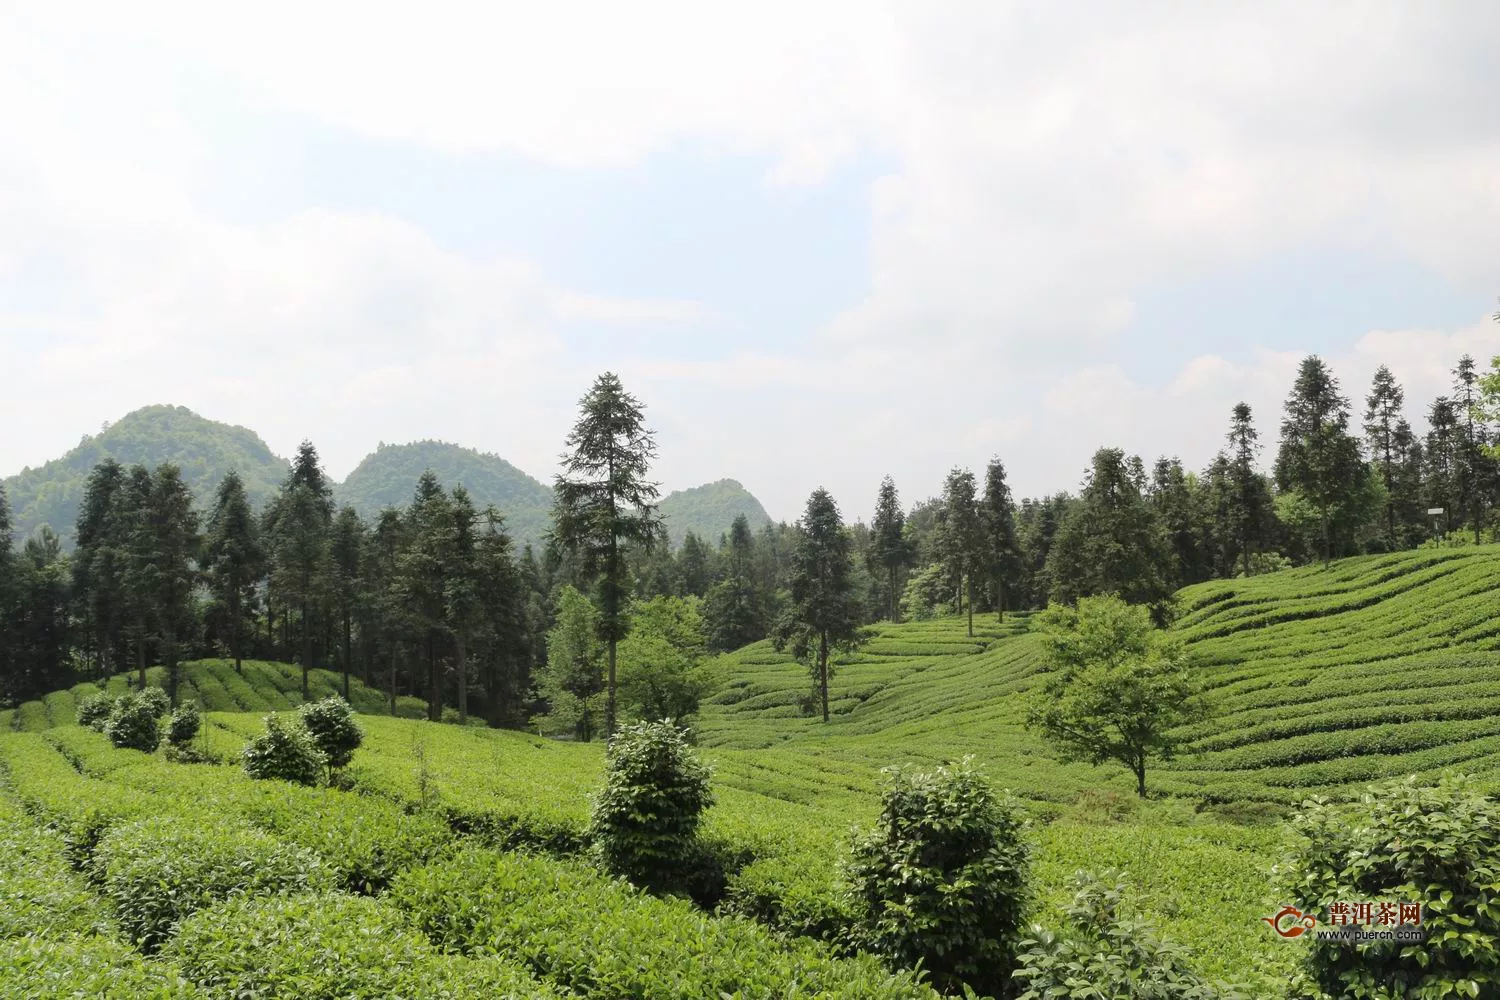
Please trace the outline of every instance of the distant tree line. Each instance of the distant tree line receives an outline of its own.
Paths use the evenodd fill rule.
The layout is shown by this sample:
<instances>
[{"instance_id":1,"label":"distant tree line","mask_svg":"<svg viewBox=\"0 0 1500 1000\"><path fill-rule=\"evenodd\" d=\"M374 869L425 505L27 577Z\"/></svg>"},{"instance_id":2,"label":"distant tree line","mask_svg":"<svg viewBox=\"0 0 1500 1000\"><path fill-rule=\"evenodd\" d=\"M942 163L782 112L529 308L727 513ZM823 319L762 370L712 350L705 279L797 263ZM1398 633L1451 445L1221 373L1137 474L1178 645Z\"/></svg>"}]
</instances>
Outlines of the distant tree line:
<instances>
[{"instance_id":1,"label":"distant tree line","mask_svg":"<svg viewBox=\"0 0 1500 1000\"><path fill-rule=\"evenodd\" d=\"M680 718L696 710L704 656L768 638L807 664L812 681L808 711L821 711L836 651L856 646L869 622L952 613L998 615L1107 593L1166 612L1169 596L1182 585L1354 554L1495 539L1500 517L1500 358L1483 374L1467 354L1454 367L1452 391L1431 402L1424 434L1403 419L1404 392L1386 367L1377 369L1359 416L1325 361L1305 358L1285 404L1269 473L1262 470L1263 438L1248 404L1231 407L1224 447L1201 472L1165 456L1150 465L1113 447L1097 450L1078 492L1014 500L1001 459L949 473L940 495L905 508L890 476L879 484L872 523L846 524L826 490L814 490L801 519L753 530L741 516L716 540L689 533L675 551L667 542L648 471L655 447L638 402L608 373L584 396L554 493L553 529L544 546L516 551L499 510L477 508L462 486L445 487L430 471L415 483L410 503L366 521L352 507L336 508L315 447L304 441L285 481L257 511L236 472L225 477L205 518L178 470L100 462L88 477L71 554L46 527L15 548L8 507L0 495L0 699L12 703L85 680L162 663L175 701L181 661L206 656L284 660L339 671L389 693L426 699L430 717L516 726L537 719L545 730L587 739L613 731L617 718Z\"/></svg>"}]
</instances>

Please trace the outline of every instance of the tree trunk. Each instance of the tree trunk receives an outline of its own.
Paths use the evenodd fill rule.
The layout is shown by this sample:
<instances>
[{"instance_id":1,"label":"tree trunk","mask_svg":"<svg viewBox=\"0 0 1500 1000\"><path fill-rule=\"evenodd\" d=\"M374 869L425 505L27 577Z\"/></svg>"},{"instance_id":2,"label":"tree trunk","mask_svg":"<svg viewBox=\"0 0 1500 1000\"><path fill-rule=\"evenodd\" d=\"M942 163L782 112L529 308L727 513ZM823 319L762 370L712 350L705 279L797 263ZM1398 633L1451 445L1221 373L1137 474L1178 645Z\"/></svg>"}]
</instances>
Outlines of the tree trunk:
<instances>
[{"instance_id":1,"label":"tree trunk","mask_svg":"<svg viewBox=\"0 0 1500 1000\"><path fill-rule=\"evenodd\" d=\"M467 670L465 641L461 629L455 635L457 672L458 672L458 708L460 725L466 724L468 716L467 703Z\"/></svg>"},{"instance_id":2,"label":"tree trunk","mask_svg":"<svg viewBox=\"0 0 1500 1000\"><path fill-rule=\"evenodd\" d=\"M615 732L617 707L616 700L617 640L612 635L608 641L608 668L606 714L606 722L607 738L612 738Z\"/></svg>"},{"instance_id":3,"label":"tree trunk","mask_svg":"<svg viewBox=\"0 0 1500 1000\"><path fill-rule=\"evenodd\" d=\"M178 703L179 669L177 661L177 655L175 629L169 628L164 631L163 640L163 658L167 669L169 702L172 708L176 708Z\"/></svg>"},{"instance_id":4,"label":"tree trunk","mask_svg":"<svg viewBox=\"0 0 1500 1000\"><path fill-rule=\"evenodd\" d=\"M349 701L350 691L350 675L352 648L351 643L351 624L349 612L346 607L343 616L343 694L345 701Z\"/></svg>"},{"instance_id":5,"label":"tree trunk","mask_svg":"<svg viewBox=\"0 0 1500 1000\"><path fill-rule=\"evenodd\" d=\"M1320 507L1324 550L1324 568L1327 569L1331 563L1331 538L1327 506Z\"/></svg>"},{"instance_id":6,"label":"tree trunk","mask_svg":"<svg viewBox=\"0 0 1500 1000\"><path fill-rule=\"evenodd\" d=\"M136 644L137 658L139 677L139 686L141 690L145 689L147 683L146 672L146 655L145 651L146 633L144 620L139 620Z\"/></svg>"},{"instance_id":7,"label":"tree trunk","mask_svg":"<svg viewBox=\"0 0 1500 1000\"><path fill-rule=\"evenodd\" d=\"M1003 579L997 577L996 582L997 606L997 622L1004 623L1005 601L1005 592Z\"/></svg>"},{"instance_id":8,"label":"tree trunk","mask_svg":"<svg viewBox=\"0 0 1500 1000\"><path fill-rule=\"evenodd\" d=\"M966 580L967 588L968 609L967 632L968 637L973 638L973 614L974 606L973 583L972 574L970 574Z\"/></svg>"},{"instance_id":9,"label":"tree trunk","mask_svg":"<svg viewBox=\"0 0 1500 1000\"><path fill-rule=\"evenodd\" d=\"M1241 528L1242 558L1245 577L1248 579L1251 575L1250 562L1250 544L1247 525L1242 519Z\"/></svg>"},{"instance_id":10,"label":"tree trunk","mask_svg":"<svg viewBox=\"0 0 1500 1000\"><path fill-rule=\"evenodd\" d=\"M1135 774L1137 778L1137 792L1139 797L1143 799L1147 796L1146 781L1145 776L1146 772L1145 761L1143 758L1137 760L1133 768Z\"/></svg>"},{"instance_id":11,"label":"tree trunk","mask_svg":"<svg viewBox=\"0 0 1500 1000\"><path fill-rule=\"evenodd\" d=\"M898 596L896 591L897 579L897 568L895 564L888 566L889 574L890 602L891 610L891 621L894 623L899 623L899 607Z\"/></svg>"},{"instance_id":12,"label":"tree trunk","mask_svg":"<svg viewBox=\"0 0 1500 1000\"><path fill-rule=\"evenodd\" d=\"M396 713L398 648L399 644L394 639L391 644L390 661L389 696L389 713L394 717Z\"/></svg>"},{"instance_id":13,"label":"tree trunk","mask_svg":"<svg viewBox=\"0 0 1500 1000\"><path fill-rule=\"evenodd\" d=\"M236 589L230 600L231 628L230 640L232 645L231 654L235 662L235 671L242 674L241 610L238 593Z\"/></svg>"},{"instance_id":14,"label":"tree trunk","mask_svg":"<svg viewBox=\"0 0 1500 1000\"><path fill-rule=\"evenodd\" d=\"M432 634L429 630L427 642L428 664L427 692L428 696L428 715L430 721L437 722L441 720L441 693L438 683L436 661L436 645Z\"/></svg>"},{"instance_id":15,"label":"tree trunk","mask_svg":"<svg viewBox=\"0 0 1500 1000\"><path fill-rule=\"evenodd\" d=\"M829 651L826 634L820 634L819 657L819 665L822 717L824 723L828 723L830 719L829 709L828 674L828 665Z\"/></svg>"},{"instance_id":16,"label":"tree trunk","mask_svg":"<svg viewBox=\"0 0 1500 1000\"><path fill-rule=\"evenodd\" d=\"M305 596L301 603L303 646L301 667L302 679L302 696L304 703L309 699L309 675L311 659L312 638L308 613L308 604Z\"/></svg>"}]
</instances>

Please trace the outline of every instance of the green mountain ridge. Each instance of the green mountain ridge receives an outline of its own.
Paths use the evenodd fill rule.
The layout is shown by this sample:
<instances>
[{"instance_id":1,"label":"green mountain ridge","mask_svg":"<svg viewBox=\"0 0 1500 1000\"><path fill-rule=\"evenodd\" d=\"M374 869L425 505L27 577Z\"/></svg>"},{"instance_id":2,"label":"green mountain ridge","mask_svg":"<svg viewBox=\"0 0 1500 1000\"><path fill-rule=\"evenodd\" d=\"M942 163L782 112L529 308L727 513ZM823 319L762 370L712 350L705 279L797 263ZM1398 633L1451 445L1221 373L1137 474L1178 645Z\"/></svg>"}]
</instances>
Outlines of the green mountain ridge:
<instances>
[{"instance_id":1,"label":"green mountain ridge","mask_svg":"<svg viewBox=\"0 0 1500 1000\"><path fill-rule=\"evenodd\" d=\"M251 503L258 507L276 491L288 472L288 461L275 455L254 431L205 418L183 406L155 405L135 410L97 435L86 435L78 446L56 459L3 480L17 538L24 539L46 524L70 545L87 477L99 462L111 457L123 465L171 462L180 467L201 508L206 510L223 475L232 467L242 474ZM354 506L365 518L374 517L382 508L407 504L421 474L430 468L447 488L463 484L479 507L493 503L505 516L507 527L518 544L541 544L550 521L552 489L497 455L442 441L426 440L405 444L380 444L334 489L337 502ZM666 495L660 506L675 546L690 529L711 542L728 530L737 514L745 514L755 529L771 521L760 502L736 480L726 479Z\"/></svg>"}]
</instances>

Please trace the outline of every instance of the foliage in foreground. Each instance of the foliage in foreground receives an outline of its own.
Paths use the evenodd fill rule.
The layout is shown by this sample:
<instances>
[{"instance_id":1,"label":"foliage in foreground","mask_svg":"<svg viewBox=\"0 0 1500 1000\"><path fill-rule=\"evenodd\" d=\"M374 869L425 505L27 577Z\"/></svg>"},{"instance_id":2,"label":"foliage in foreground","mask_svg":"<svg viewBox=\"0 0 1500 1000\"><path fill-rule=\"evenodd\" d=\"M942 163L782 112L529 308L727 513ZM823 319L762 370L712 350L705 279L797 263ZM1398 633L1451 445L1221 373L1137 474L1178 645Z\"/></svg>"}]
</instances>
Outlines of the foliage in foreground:
<instances>
[{"instance_id":1,"label":"foliage in foreground","mask_svg":"<svg viewBox=\"0 0 1500 1000\"><path fill-rule=\"evenodd\" d=\"M607 750L605 787L596 798L588 833L604 868L641 886L661 890L677 888L683 878L685 863L697 854L697 833L703 811L713 804L709 773L688 744L681 730L670 722L647 722L623 727L610 742Z\"/></svg>"},{"instance_id":2,"label":"foliage in foreground","mask_svg":"<svg viewBox=\"0 0 1500 1000\"><path fill-rule=\"evenodd\" d=\"M1023 987L1018 1000L1112 1000L1119 997L1134 1000L1236 1000L1242 995L1233 988L1207 983L1190 969L1190 953L1186 948L1158 937L1144 919L1122 913L1125 890L1116 873L1108 872L1098 876L1079 871L1070 884L1075 896L1064 909L1066 925L1061 934L1034 927L1017 960L1015 978Z\"/></svg>"},{"instance_id":3,"label":"foliage in foreground","mask_svg":"<svg viewBox=\"0 0 1500 1000\"><path fill-rule=\"evenodd\" d=\"M162 816L131 823L111 831L99 842L92 868L101 894L110 902L126 936L149 954L158 948L181 918L224 898L332 888L332 872L311 850L287 844L265 833L231 822L190 823L179 816Z\"/></svg>"},{"instance_id":4,"label":"foliage in foreground","mask_svg":"<svg viewBox=\"0 0 1500 1000\"><path fill-rule=\"evenodd\" d=\"M353 710L347 701L337 695L331 695L319 701L305 705L299 710L300 721L316 746L327 757L327 766L331 769L339 769L348 765L355 750L363 743L363 731L355 720Z\"/></svg>"},{"instance_id":5,"label":"foliage in foreground","mask_svg":"<svg viewBox=\"0 0 1500 1000\"><path fill-rule=\"evenodd\" d=\"M1332 995L1360 1000L1397 995L1425 998L1493 995L1500 987L1500 802L1481 793L1470 778L1447 776L1435 786L1423 786L1413 777L1373 787L1355 804L1337 804L1314 798L1292 823L1303 839L1286 867L1283 883L1289 899L1328 928L1332 905L1368 901L1419 902L1426 942L1416 947L1399 941L1311 942L1306 971L1310 984Z\"/></svg>"},{"instance_id":6,"label":"foliage in foreground","mask_svg":"<svg viewBox=\"0 0 1500 1000\"><path fill-rule=\"evenodd\" d=\"M886 768L882 812L874 828L856 841L847 873L863 911L862 942L902 966L921 965L944 992L957 993L965 986L1000 996L1011 971L1014 939L1027 897L1030 852L1024 837L1025 819L1017 803L1007 795L998 798L967 757L963 762L924 773Z\"/></svg>"},{"instance_id":7,"label":"foliage in foreground","mask_svg":"<svg viewBox=\"0 0 1500 1000\"><path fill-rule=\"evenodd\" d=\"M265 718L266 732L247 743L242 755L244 769L250 777L258 779L279 779L305 785L316 785L328 763L328 757L317 745L312 736L304 727L296 723L286 724L274 713Z\"/></svg>"}]
</instances>

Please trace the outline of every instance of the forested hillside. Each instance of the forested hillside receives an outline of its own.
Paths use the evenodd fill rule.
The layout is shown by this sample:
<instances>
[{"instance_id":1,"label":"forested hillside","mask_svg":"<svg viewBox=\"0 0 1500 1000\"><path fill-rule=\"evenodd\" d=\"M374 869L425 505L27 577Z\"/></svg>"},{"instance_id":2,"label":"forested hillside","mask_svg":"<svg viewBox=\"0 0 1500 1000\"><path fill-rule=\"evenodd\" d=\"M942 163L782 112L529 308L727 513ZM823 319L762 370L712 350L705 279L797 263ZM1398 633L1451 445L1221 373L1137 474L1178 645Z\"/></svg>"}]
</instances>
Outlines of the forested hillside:
<instances>
[{"instance_id":1,"label":"forested hillside","mask_svg":"<svg viewBox=\"0 0 1500 1000\"><path fill-rule=\"evenodd\" d=\"M61 457L3 480L3 486L12 508L14 533L23 541L45 523L70 546L87 479L98 463L110 457L122 465L142 464L153 468L164 462L178 466L186 483L204 505L229 469L238 470L252 504L260 505L273 493L287 474L287 461L274 455L254 431L204 418L181 406L157 405L137 409L94 435L86 435L79 445Z\"/></svg>"},{"instance_id":2,"label":"forested hillside","mask_svg":"<svg viewBox=\"0 0 1500 1000\"><path fill-rule=\"evenodd\" d=\"M688 532L715 546L737 517L744 516L752 530L759 530L771 523L771 519L755 496L734 479L725 479L695 487L670 493L661 500L660 507L673 547L681 546Z\"/></svg>"},{"instance_id":3,"label":"forested hillside","mask_svg":"<svg viewBox=\"0 0 1500 1000\"><path fill-rule=\"evenodd\" d=\"M505 518L508 529L519 545L528 542L539 545L548 526L552 499L551 489L497 455L438 441L424 441L401 445L383 444L366 456L341 484L336 485L333 493L338 504L353 506L364 518L373 520L383 508L405 506L411 502L413 487L423 472L431 469L442 483L463 486L479 506L494 504Z\"/></svg>"}]
</instances>

